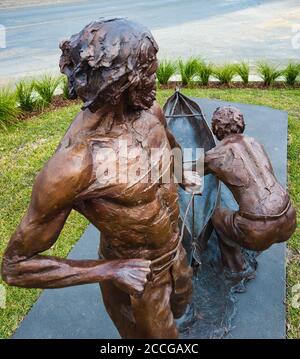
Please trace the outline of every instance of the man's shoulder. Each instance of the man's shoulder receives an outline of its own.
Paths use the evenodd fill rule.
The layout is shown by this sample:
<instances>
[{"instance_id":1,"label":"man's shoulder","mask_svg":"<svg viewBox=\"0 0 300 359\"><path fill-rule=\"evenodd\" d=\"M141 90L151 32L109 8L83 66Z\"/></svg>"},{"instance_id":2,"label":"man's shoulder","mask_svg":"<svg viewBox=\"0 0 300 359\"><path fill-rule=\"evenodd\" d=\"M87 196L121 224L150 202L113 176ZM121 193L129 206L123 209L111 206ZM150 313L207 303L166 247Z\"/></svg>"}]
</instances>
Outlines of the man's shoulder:
<instances>
[{"instance_id":1,"label":"man's shoulder","mask_svg":"<svg viewBox=\"0 0 300 359\"><path fill-rule=\"evenodd\" d=\"M60 202L69 202L81 191L88 185L91 176L92 168L92 162L91 155L89 152L87 144L81 143L77 143L69 146L59 148L45 165L36 178L35 190L47 195L48 198L55 198Z\"/></svg>"}]
</instances>

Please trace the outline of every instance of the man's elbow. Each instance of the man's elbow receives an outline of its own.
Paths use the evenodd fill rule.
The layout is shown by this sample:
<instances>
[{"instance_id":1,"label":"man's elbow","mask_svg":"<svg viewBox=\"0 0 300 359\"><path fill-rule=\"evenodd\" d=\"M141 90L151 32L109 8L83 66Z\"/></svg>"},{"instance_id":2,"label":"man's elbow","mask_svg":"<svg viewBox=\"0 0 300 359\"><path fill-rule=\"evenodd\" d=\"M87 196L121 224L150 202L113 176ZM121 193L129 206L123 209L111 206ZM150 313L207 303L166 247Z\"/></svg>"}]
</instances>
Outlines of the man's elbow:
<instances>
[{"instance_id":1,"label":"man's elbow","mask_svg":"<svg viewBox=\"0 0 300 359\"><path fill-rule=\"evenodd\" d=\"M2 279L6 284L10 285L14 285L14 283L13 276L11 276L9 271L6 265L2 263L1 271L1 275Z\"/></svg>"}]
</instances>

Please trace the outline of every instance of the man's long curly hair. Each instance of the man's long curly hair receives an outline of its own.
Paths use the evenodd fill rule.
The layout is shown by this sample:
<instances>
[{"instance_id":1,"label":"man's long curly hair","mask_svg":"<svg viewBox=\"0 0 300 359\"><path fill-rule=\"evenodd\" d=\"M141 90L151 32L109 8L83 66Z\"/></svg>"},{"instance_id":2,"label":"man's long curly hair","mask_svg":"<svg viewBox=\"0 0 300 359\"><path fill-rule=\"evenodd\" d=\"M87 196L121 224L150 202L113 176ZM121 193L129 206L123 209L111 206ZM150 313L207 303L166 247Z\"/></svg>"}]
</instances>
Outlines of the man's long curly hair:
<instances>
[{"instance_id":1,"label":"man's long curly hair","mask_svg":"<svg viewBox=\"0 0 300 359\"><path fill-rule=\"evenodd\" d=\"M89 24L80 32L74 35L69 40L61 42L60 47L62 54L60 60L60 71L67 75L70 98L80 97L85 103L83 108L88 108L94 112L104 103L117 104L123 95L127 103L133 110L142 110L150 108L155 98L155 84L157 64L156 56L158 47L150 31L137 23L121 18L96 21Z\"/></svg>"},{"instance_id":2,"label":"man's long curly hair","mask_svg":"<svg viewBox=\"0 0 300 359\"><path fill-rule=\"evenodd\" d=\"M239 134L244 132L245 126L244 118L242 112L238 109L234 107L229 106L227 107L218 107L213 114L212 121L212 128L213 132L219 140L221 140L228 135L233 134Z\"/></svg>"}]
</instances>

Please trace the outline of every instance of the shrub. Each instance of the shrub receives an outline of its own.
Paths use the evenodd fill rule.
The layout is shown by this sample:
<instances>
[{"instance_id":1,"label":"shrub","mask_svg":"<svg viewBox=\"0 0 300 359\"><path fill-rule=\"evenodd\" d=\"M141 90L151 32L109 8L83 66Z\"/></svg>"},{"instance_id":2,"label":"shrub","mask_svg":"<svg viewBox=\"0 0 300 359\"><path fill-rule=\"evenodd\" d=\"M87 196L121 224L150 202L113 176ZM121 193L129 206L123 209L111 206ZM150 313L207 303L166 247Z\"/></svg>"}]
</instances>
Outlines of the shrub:
<instances>
[{"instance_id":1,"label":"shrub","mask_svg":"<svg viewBox=\"0 0 300 359\"><path fill-rule=\"evenodd\" d=\"M181 77L181 81L183 85L190 85L193 80L199 69L200 63L198 59L194 58L191 58L186 61L180 60L178 61L178 65Z\"/></svg>"},{"instance_id":2,"label":"shrub","mask_svg":"<svg viewBox=\"0 0 300 359\"><path fill-rule=\"evenodd\" d=\"M287 85L292 86L294 86L298 77L300 73L300 64L298 64L290 62L287 66L283 71L282 74L284 77L287 84Z\"/></svg>"},{"instance_id":3,"label":"shrub","mask_svg":"<svg viewBox=\"0 0 300 359\"><path fill-rule=\"evenodd\" d=\"M276 80L277 79L282 75L282 71L277 68L279 67L275 66L274 66L265 62L259 62L257 66L258 72L263 81L265 86L269 86L273 84Z\"/></svg>"},{"instance_id":4,"label":"shrub","mask_svg":"<svg viewBox=\"0 0 300 359\"><path fill-rule=\"evenodd\" d=\"M218 79L221 84L225 84L229 85L232 81L237 72L236 71L236 66L232 64L225 64L221 66L216 66L213 71L213 75Z\"/></svg>"},{"instance_id":5,"label":"shrub","mask_svg":"<svg viewBox=\"0 0 300 359\"><path fill-rule=\"evenodd\" d=\"M209 82L210 77L213 73L213 65L209 63L208 64L203 61L201 62L200 62L198 67L197 74L199 76L201 84L205 86L207 86Z\"/></svg>"},{"instance_id":6,"label":"shrub","mask_svg":"<svg viewBox=\"0 0 300 359\"><path fill-rule=\"evenodd\" d=\"M176 63L166 60L164 60L160 62L156 73L158 82L161 84L166 85L171 77L176 73L177 67Z\"/></svg>"},{"instance_id":7,"label":"shrub","mask_svg":"<svg viewBox=\"0 0 300 359\"><path fill-rule=\"evenodd\" d=\"M54 96L55 91L57 88L61 80L61 78L55 78L50 75L45 75L44 77L39 80L35 81L34 87L41 99L41 103L42 107L48 106L52 101Z\"/></svg>"},{"instance_id":8,"label":"shrub","mask_svg":"<svg viewBox=\"0 0 300 359\"><path fill-rule=\"evenodd\" d=\"M15 93L10 90L6 88L2 89L0 89L0 127L6 129L6 125L7 125L13 122L13 120L17 117L20 112L19 108L17 106L16 101L16 97Z\"/></svg>"},{"instance_id":9,"label":"shrub","mask_svg":"<svg viewBox=\"0 0 300 359\"><path fill-rule=\"evenodd\" d=\"M26 111L28 112L32 111L37 107L38 103L38 102L36 98L33 93L35 84L34 82L30 82L20 81L16 86L16 98L20 108L22 111Z\"/></svg>"},{"instance_id":10,"label":"shrub","mask_svg":"<svg viewBox=\"0 0 300 359\"><path fill-rule=\"evenodd\" d=\"M236 65L236 74L238 74L242 80L242 81L244 84L248 84L249 80L250 71L250 67L248 63L243 62L241 63Z\"/></svg>"}]
</instances>

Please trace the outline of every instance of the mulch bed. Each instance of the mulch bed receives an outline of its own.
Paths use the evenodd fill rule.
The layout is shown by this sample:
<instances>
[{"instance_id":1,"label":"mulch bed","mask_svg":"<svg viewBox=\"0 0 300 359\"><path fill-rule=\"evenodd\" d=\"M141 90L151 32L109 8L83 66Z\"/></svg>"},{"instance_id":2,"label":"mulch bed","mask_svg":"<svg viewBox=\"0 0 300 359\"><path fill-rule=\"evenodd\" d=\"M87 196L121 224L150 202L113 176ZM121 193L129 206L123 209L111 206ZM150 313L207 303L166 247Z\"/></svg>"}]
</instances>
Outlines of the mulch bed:
<instances>
[{"instance_id":1,"label":"mulch bed","mask_svg":"<svg viewBox=\"0 0 300 359\"><path fill-rule=\"evenodd\" d=\"M56 109L78 103L78 104L82 102L80 99L72 100L66 99L61 95L55 95L53 99L51 104L48 106L42 109L38 109L34 110L35 111L21 113L18 117L18 120L26 120L44 113L47 113L55 110Z\"/></svg>"},{"instance_id":2,"label":"mulch bed","mask_svg":"<svg viewBox=\"0 0 300 359\"><path fill-rule=\"evenodd\" d=\"M289 87L283 82L276 82L271 86L266 86L261 82L256 81L250 82L246 85L241 82L233 82L228 85L213 81L209 82L208 86L204 86L199 84L186 85L182 85L180 81L171 81L166 85L158 85L158 89L168 89L185 88L216 89L243 89L247 88L252 89L259 89L264 90L273 89L300 88L300 83L298 83L293 87ZM42 109L38 109L31 112L27 112L23 113L18 116L18 120L26 120L38 115L49 112L53 111L56 109L78 103L79 104L83 102L79 99L73 100L66 99L61 95L55 95L52 102L49 106Z\"/></svg>"},{"instance_id":3,"label":"mulch bed","mask_svg":"<svg viewBox=\"0 0 300 359\"><path fill-rule=\"evenodd\" d=\"M300 83L295 84L295 86L291 87L287 86L285 82L276 82L271 86L265 86L263 82L257 81L251 81L246 85L242 82L235 81L229 84L230 85L225 84L221 84L216 81L210 81L208 85L204 86L198 83L193 84L189 85L182 85L180 81L171 81L166 85L158 85L158 89L175 89L176 87L183 88L195 88L208 89L212 88L221 89L235 88L239 89L243 89L247 88L252 89L260 89L264 90L275 89L300 88Z\"/></svg>"}]
</instances>

